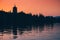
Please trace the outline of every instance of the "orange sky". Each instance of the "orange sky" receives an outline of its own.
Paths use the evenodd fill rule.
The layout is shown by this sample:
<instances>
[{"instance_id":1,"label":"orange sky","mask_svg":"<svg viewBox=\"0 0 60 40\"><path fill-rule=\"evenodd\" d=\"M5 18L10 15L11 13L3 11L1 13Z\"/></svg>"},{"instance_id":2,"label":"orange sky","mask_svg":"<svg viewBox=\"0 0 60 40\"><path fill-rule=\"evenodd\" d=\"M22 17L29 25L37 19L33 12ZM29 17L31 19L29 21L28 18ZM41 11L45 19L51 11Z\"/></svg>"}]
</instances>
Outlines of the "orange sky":
<instances>
[{"instance_id":1,"label":"orange sky","mask_svg":"<svg viewBox=\"0 0 60 40\"><path fill-rule=\"evenodd\" d=\"M2 10L6 11L10 11L11 10L12 12L12 8L15 4L16 5L18 9L18 13L20 11L25 11L23 12L30 13L31 12L33 14L37 14L41 13L46 16L49 16L47 15L52 16L60 16L60 10L59 12L60 8L60 0L0 0L0 10L4 9Z\"/></svg>"}]
</instances>

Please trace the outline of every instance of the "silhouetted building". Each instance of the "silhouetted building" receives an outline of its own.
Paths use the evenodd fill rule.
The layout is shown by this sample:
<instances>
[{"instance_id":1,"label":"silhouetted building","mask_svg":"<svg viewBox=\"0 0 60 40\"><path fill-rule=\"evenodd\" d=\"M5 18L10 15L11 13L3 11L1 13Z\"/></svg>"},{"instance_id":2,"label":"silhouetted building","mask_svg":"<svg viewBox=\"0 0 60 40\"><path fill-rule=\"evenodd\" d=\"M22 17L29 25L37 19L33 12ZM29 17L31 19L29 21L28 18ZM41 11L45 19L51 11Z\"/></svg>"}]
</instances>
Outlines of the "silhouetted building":
<instances>
[{"instance_id":1,"label":"silhouetted building","mask_svg":"<svg viewBox=\"0 0 60 40\"><path fill-rule=\"evenodd\" d=\"M15 5L13 8L13 12L14 14L17 13L17 7Z\"/></svg>"}]
</instances>

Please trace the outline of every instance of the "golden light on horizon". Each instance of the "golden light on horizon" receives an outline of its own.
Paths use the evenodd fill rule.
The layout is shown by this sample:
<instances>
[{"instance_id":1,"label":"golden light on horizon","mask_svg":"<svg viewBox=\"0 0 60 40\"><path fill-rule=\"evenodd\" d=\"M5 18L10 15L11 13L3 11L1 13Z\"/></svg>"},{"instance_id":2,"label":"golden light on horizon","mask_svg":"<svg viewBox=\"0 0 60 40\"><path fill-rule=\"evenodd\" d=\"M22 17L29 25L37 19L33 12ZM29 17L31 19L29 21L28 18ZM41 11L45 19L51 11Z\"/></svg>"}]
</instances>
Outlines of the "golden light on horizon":
<instances>
[{"instance_id":1,"label":"golden light on horizon","mask_svg":"<svg viewBox=\"0 0 60 40\"><path fill-rule=\"evenodd\" d=\"M59 12L60 8L60 0L0 0L0 10L3 9L4 11L8 11L7 12L11 10L12 11L13 6L16 5L18 9L18 12L23 11L27 13L37 14L42 13L43 15L50 16L60 16L60 10Z\"/></svg>"}]
</instances>

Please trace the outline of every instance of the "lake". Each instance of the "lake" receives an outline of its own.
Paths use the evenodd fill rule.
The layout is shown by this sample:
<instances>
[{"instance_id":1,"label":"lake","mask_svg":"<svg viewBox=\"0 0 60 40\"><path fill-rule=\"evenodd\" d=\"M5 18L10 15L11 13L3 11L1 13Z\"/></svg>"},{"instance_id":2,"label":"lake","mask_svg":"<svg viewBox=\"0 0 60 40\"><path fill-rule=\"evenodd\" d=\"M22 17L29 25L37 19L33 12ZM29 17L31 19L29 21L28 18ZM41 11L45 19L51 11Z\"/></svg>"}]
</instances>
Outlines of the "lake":
<instances>
[{"instance_id":1,"label":"lake","mask_svg":"<svg viewBox=\"0 0 60 40\"><path fill-rule=\"evenodd\" d=\"M33 26L35 25L29 26L0 26L0 40L60 40L60 23L56 23L52 24L43 24L45 25L42 24L38 26Z\"/></svg>"}]
</instances>

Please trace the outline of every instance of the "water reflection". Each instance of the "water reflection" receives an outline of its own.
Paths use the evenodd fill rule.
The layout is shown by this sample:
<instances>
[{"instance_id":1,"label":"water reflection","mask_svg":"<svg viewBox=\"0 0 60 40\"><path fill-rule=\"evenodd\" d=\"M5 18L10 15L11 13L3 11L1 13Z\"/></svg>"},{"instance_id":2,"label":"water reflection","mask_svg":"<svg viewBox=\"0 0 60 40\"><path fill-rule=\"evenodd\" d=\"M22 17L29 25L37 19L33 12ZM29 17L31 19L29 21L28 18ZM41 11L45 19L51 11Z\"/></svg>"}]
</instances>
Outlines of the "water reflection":
<instances>
[{"instance_id":1,"label":"water reflection","mask_svg":"<svg viewBox=\"0 0 60 40\"><path fill-rule=\"evenodd\" d=\"M33 37L34 36L41 36L41 38L44 32L47 36L48 34L45 33L45 31L52 31L55 26L53 25L55 24L42 24L38 26L31 25L33 26L0 26L0 39L3 40L13 39L17 39L18 40L17 38L18 38L23 36L28 37L29 36ZM39 34L42 33L42 35ZM37 40L36 38L35 40ZM43 37L44 37L44 36L43 35ZM25 37L23 37L23 38L24 38ZM20 39L21 39L22 38L20 38ZM28 39L27 38L27 40L28 40Z\"/></svg>"}]
</instances>

